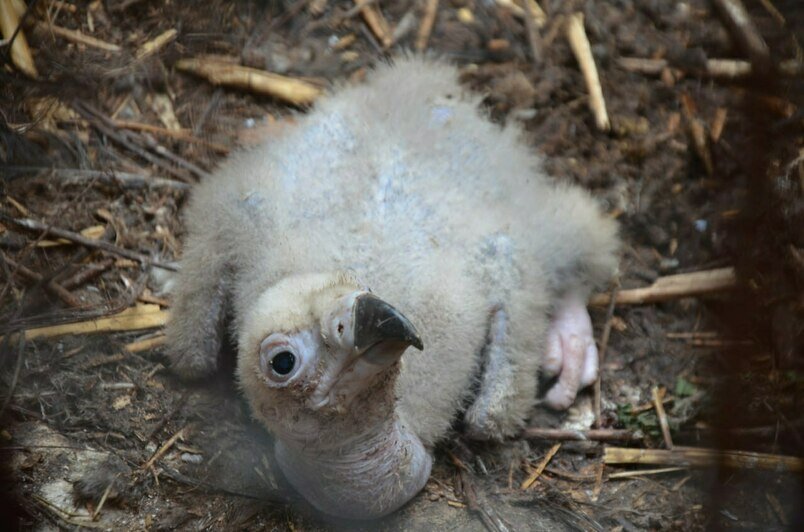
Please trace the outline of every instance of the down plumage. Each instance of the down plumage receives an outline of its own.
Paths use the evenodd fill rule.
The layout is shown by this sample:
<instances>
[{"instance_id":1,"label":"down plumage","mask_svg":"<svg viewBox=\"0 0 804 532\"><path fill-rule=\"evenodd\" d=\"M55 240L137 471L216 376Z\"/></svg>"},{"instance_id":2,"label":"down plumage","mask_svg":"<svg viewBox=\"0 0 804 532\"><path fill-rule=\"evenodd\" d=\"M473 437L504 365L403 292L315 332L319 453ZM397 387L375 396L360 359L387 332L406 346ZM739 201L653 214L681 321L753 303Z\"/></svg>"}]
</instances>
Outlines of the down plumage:
<instances>
[{"instance_id":1,"label":"down plumage","mask_svg":"<svg viewBox=\"0 0 804 532\"><path fill-rule=\"evenodd\" d=\"M362 518L381 516L401 506L421 489L430 473L432 446L445 435L467 401L466 426L475 438L499 438L517 433L536 401L539 369L559 377L545 399L556 408L570 405L578 389L596 379L597 357L585 302L592 288L605 283L616 268L616 228L583 190L554 182L543 174L539 158L520 142L518 128L493 125L478 110L479 98L463 92L454 67L414 57L378 68L364 85L342 88L326 98L278 139L236 156L195 190L186 217L188 234L167 338L174 371L190 379L215 371L224 334L231 334L238 346L238 380L255 416L275 436L277 460L291 483L314 505L327 513Z\"/></svg>"}]
</instances>

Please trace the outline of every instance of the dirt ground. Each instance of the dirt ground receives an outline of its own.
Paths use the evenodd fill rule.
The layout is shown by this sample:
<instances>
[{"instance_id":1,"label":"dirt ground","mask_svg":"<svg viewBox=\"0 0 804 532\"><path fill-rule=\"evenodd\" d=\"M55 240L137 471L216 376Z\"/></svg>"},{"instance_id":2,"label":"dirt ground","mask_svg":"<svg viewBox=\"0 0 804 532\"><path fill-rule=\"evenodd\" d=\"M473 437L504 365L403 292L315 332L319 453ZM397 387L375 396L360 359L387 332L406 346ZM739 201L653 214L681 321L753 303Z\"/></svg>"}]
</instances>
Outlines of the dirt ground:
<instances>
[{"instance_id":1,"label":"dirt ground","mask_svg":"<svg viewBox=\"0 0 804 532\"><path fill-rule=\"evenodd\" d=\"M177 68L179 59L203 56L281 74L319 86L359 82L373 64L414 48L429 1L373 2L390 27L393 41L387 47L350 1L244 1L106 0L62 2L39 0L24 18L23 27L39 77L32 79L11 66L7 46L0 47L0 335L0 463L5 464L3 521L15 529L104 528L108 529L485 530L802 529L802 476L779 467L782 456L802 456L804 320L804 164L802 49L804 6L796 0L744 0L751 18L768 45L772 64L765 72L752 57L753 76L713 74L708 59L749 59L713 3L701 0L539 1L547 16L525 25L518 3L483 0L440 0L426 50L460 65L465 86L484 94L489 115L500 124L521 123L534 150L544 155L549 173L590 189L621 226L624 243L618 290L648 286L662 276L729 267L737 270L737 286L716 293L645 304L591 307L596 336L604 344L599 425L604 432L631 430L628 441L568 441L551 437L525 437L495 445L463 439L459 429L438 448L436 466L425 490L398 513L373 524L333 521L309 508L285 484L273 461L270 437L252 421L228 370L209 382L188 387L166 371L157 328L23 340L19 330L98 319L138 305L159 315L170 302L155 291L150 270L138 257L165 263L181 257L182 211L190 187L233 151L282 133L282 123L305 109L252 91L214 85ZM733 468L724 460L704 469L666 460L652 465L603 465L611 448L665 449L659 418L667 419L673 445L767 453ZM564 31L571 14L581 11L611 122L610 132L596 128L587 88ZM535 411L531 427L586 429L596 420L591 390L567 414ZM127 255L59 240L48 228L67 229L136 253ZM550 453L555 453L529 490L519 487ZM138 52L168 30L176 31L150 56ZM651 401L654 387L664 394L665 416L659 416ZM77 30L102 42L91 43L53 28ZM36 219L43 228L21 228L19 219ZM773 65L794 64L794 73Z\"/></svg>"}]
</instances>

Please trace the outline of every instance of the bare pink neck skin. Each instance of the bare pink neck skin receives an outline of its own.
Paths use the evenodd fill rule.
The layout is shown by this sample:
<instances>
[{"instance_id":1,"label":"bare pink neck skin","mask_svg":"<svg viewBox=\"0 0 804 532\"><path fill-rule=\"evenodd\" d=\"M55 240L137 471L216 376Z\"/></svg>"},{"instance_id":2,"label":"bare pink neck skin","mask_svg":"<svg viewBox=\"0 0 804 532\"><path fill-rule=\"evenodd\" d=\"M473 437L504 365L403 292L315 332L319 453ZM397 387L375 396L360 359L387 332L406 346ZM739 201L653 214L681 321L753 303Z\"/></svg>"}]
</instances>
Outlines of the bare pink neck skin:
<instances>
[{"instance_id":1,"label":"bare pink neck skin","mask_svg":"<svg viewBox=\"0 0 804 532\"><path fill-rule=\"evenodd\" d=\"M394 415L392 419L383 420L357 437L339 442L320 442L314 445L277 440L275 446L276 458L287 479L313 506L328 514L353 519L371 519L386 515L401 507L423 488L430 474L432 458L419 439Z\"/></svg>"}]
</instances>

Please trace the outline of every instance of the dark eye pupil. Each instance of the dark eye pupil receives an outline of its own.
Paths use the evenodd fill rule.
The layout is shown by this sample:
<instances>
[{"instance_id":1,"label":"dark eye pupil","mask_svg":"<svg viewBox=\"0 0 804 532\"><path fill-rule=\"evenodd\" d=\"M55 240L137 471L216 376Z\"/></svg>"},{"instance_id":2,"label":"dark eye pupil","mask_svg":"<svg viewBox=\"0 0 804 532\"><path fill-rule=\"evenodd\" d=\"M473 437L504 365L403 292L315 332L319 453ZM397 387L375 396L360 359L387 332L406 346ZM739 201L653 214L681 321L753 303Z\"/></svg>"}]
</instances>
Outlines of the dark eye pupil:
<instances>
[{"instance_id":1,"label":"dark eye pupil","mask_svg":"<svg viewBox=\"0 0 804 532\"><path fill-rule=\"evenodd\" d=\"M294 366L296 358L294 354L288 351L283 351L274 356L271 360L271 366L274 372L280 375L286 375L291 372Z\"/></svg>"}]
</instances>

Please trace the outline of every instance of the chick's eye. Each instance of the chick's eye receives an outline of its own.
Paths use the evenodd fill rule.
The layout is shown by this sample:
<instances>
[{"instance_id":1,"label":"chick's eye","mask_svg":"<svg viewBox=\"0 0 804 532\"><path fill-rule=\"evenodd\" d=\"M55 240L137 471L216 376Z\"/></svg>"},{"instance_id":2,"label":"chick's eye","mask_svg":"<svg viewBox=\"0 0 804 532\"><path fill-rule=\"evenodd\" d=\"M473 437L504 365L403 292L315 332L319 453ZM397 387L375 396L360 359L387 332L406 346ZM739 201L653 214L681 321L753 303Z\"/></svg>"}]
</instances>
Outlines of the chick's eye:
<instances>
[{"instance_id":1,"label":"chick's eye","mask_svg":"<svg viewBox=\"0 0 804 532\"><path fill-rule=\"evenodd\" d=\"M296 360L296 356L290 351L282 351L274 356L271 360L270 363L272 370L277 374L281 376L289 374L294 368Z\"/></svg>"}]
</instances>

